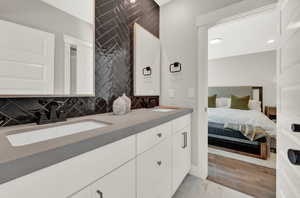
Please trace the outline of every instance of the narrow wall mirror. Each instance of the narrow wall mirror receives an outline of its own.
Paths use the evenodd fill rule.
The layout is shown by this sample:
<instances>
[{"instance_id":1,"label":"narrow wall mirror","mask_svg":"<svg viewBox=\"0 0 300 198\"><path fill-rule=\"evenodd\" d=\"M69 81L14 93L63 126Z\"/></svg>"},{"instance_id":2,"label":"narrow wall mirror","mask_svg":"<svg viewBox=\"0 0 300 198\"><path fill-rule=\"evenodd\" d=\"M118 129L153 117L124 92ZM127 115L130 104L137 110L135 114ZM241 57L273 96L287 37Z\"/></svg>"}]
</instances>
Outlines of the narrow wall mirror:
<instances>
[{"instance_id":1,"label":"narrow wall mirror","mask_svg":"<svg viewBox=\"0 0 300 198\"><path fill-rule=\"evenodd\" d=\"M94 96L94 7L94 1L70 0L65 0L61 1L55 0L0 0L0 97L65 96Z\"/></svg>"},{"instance_id":2,"label":"narrow wall mirror","mask_svg":"<svg viewBox=\"0 0 300 198\"><path fill-rule=\"evenodd\" d=\"M138 24L136 22L134 25L134 96L160 96L160 79L161 67L160 62L161 58L160 53L161 51L160 40L155 36Z\"/></svg>"}]
</instances>

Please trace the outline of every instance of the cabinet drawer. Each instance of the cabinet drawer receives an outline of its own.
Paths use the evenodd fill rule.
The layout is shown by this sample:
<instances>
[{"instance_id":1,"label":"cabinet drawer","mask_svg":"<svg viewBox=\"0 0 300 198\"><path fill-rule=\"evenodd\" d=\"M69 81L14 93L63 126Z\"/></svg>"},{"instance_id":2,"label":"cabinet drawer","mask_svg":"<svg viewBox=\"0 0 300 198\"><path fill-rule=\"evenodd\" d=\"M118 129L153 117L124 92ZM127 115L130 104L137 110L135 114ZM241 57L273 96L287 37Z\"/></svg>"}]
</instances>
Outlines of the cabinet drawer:
<instances>
[{"instance_id":1,"label":"cabinet drawer","mask_svg":"<svg viewBox=\"0 0 300 198\"><path fill-rule=\"evenodd\" d=\"M98 181L92 185L91 190L92 188L92 198L135 198L136 191L135 188L135 163L134 159L123 166L102 178Z\"/></svg>"},{"instance_id":2,"label":"cabinet drawer","mask_svg":"<svg viewBox=\"0 0 300 198\"><path fill-rule=\"evenodd\" d=\"M119 141L102 147L49 167L38 171L26 176L17 179L0 186L0 197L19 198L19 197L42 198L56 198L67 197L102 177L135 157L135 136L132 136Z\"/></svg>"},{"instance_id":3,"label":"cabinet drawer","mask_svg":"<svg viewBox=\"0 0 300 198\"><path fill-rule=\"evenodd\" d=\"M91 189L92 188L88 187L84 189L70 197L68 198L92 198L92 194Z\"/></svg>"},{"instance_id":4,"label":"cabinet drawer","mask_svg":"<svg viewBox=\"0 0 300 198\"><path fill-rule=\"evenodd\" d=\"M172 133L172 126L170 122L165 124L164 124L154 128L147 130L144 132L137 135L137 150L138 154L142 153L156 145L168 137L170 137Z\"/></svg>"},{"instance_id":5,"label":"cabinet drawer","mask_svg":"<svg viewBox=\"0 0 300 198\"><path fill-rule=\"evenodd\" d=\"M176 119L172 121L173 129L173 134L175 131L175 133L189 125L191 125L191 114L187 114L189 115L186 115L182 117Z\"/></svg>"},{"instance_id":6,"label":"cabinet drawer","mask_svg":"<svg viewBox=\"0 0 300 198\"><path fill-rule=\"evenodd\" d=\"M171 174L172 174L171 162L172 148L171 138L167 138L162 142L158 145L144 153L137 158L137 198L171 198L171 189L172 185L171 184L172 178Z\"/></svg>"}]
</instances>

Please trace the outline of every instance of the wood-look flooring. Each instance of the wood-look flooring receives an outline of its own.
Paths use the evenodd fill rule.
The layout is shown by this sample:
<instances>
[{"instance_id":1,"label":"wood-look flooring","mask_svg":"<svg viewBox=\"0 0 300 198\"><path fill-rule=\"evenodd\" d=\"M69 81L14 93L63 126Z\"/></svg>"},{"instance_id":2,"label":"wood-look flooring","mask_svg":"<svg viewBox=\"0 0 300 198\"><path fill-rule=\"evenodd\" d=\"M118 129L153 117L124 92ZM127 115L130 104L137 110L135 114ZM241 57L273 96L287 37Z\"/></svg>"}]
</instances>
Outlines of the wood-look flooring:
<instances>
[{"instance_id":1,"label":"wood-look flooring","mask_svg":"<svg viewBox=\"0 0 300 198\"><path fill-rule=\"evenodd\" d=\"M208 180L212 181L230 188L250 195L259 198L276 198L276 170L274 169L264 167L233 159L224 157L219 155L209 154L208 160L209 162L208 175Z\"/></svg>"}]
</instances>

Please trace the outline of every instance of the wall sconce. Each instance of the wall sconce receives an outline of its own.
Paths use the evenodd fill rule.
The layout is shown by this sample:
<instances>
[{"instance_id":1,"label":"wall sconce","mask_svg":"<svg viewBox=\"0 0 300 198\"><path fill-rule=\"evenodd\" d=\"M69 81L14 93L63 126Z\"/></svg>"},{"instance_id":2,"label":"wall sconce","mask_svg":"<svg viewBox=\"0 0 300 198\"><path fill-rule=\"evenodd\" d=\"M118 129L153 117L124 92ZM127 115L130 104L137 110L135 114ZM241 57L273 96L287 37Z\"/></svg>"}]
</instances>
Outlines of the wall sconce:
<instances>
[{"instance_id":1,"label":"wall sconce","mask_svg":"<svg viewBox=\"0 0 300 198\"><path fill-rule=\"evenodd\" d=\"M182 70L182 64L178 62L174 62L176 63L171 64L169 68L170 72L173 73L181 72Z\"/></svg>"}]
</instances>

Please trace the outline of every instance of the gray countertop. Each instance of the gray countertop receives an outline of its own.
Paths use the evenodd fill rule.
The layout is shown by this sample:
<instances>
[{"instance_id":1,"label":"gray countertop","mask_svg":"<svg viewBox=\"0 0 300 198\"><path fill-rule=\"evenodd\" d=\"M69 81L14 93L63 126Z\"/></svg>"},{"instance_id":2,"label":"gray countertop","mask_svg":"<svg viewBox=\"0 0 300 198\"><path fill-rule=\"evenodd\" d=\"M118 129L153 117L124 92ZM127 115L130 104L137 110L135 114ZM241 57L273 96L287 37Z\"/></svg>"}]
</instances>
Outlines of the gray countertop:
<instances>
[{"instance_id":1,"label":"gray countertop","mask_svg":"<svg viewBox=\"0 0 300 198\"><path fill-rule=\"evenodd\" d=\"M112 124L103 128L87 131L89 132L80 133L24 146L16 147L12 146L6 137L7 135L25 132L29 130L34 130L46 127L51 127L63 124L62 123L49 124L42 126L38 126L34 124L6 127L0 130L0 184L2 184L22 176L29 174L33 172L50 166L79 155L130 136L141 132L182 116L190 113L194 110L185 108L180 108L170 112L155 112L150 109L143 109L135 110L126 115L120 116L116 116L111 113L87 116L71 119L63 123L77 122L87 120L96 120Z\"/></svg>"}]
</instances>

